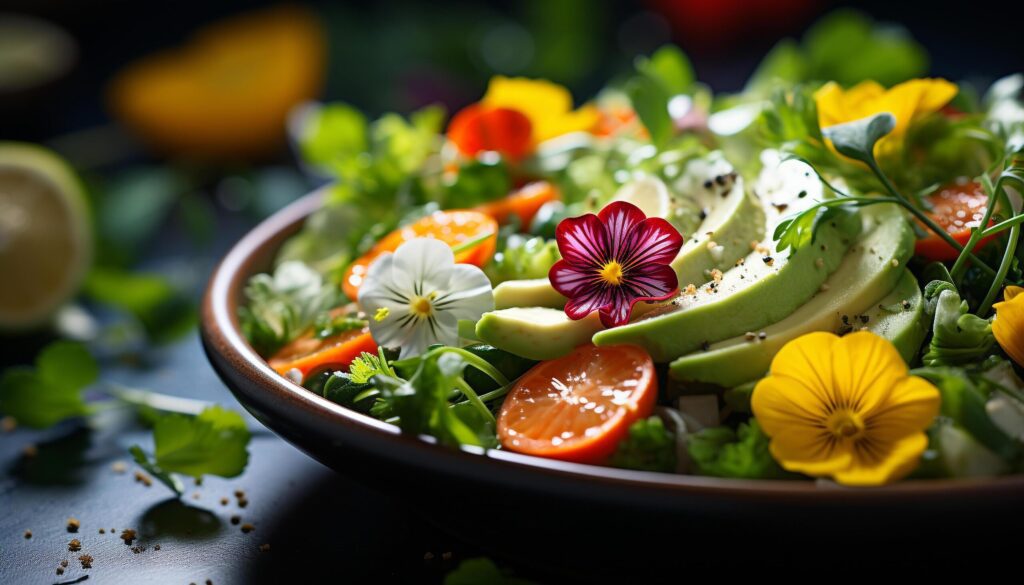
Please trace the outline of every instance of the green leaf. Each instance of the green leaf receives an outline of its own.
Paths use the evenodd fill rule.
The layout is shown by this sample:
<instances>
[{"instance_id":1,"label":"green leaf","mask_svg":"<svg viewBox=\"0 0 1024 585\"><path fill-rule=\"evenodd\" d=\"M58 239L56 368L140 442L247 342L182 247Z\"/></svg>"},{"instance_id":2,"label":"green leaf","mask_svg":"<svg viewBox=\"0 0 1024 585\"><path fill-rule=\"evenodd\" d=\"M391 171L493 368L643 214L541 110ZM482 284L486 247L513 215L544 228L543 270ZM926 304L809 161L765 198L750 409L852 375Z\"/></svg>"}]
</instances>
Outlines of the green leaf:
<instances>
[{"instance_id":1,"label":"green leaf","mask_svg":"<svg viewBox=\"0 0 1024 585\"><path fill-rule=\"evenodd\" d=\"M456 569L447 574L444 579L443 585L532 585L530 581L511 577L505 574L488 558L481 557L463 560Z\"/></svg>"},{"instance_id":2,"label":"green leaf","mask_svg":"<svg viewBox=\"0 0 1024 585\"><path fill-rule=\"evenodd\" d=\"M261 355L269 355L310 329L331 309L341 303L341 294L336 286L324 280L319 273L299 261L288 261L279 265L273 275L262 274L252 277L244 290L249 303L238 309L241 327L248 340Z\"/></svg>"},{"instance_id":3,"label":"green leaf","mask_svg":"<svg viewBox=\"0 0 1024 585\"><path fill-rule=\"evenodd\" d=\"M634 422L629 429L628 436L618 446L610 461L611 465L615 467L650 471L671 472L676 469L676 442L674 436L664 425L661 419L656 416Z\"/></svg>"},{"instance_id":4,"label":"green leaf","mask_svg":"<svg viewBox=\"0 0 1024 585\"><path fill-rule=\"evenodd\" d=\"M778 82L796 83L804 80L808 67L805 57L795 42L791 39L784 39L773 47L760 63L747 82L744 93L761 94L765 93Z\"/></svg>"},{"instance_id":5,"label":"green leaf","mask_svg":"<svg viewBox=\"0 0 1024 585\"><path fill-rule=\"evenodd\" d=\"M156 479L180 496L184 493L184 486L179 478L165 471L155 464L138 445L134 445L129 448L129 451L136 463Z\"/></svg>"},{"instance_id":6,"label":"green leaf","mask_svg":"<svg viewBox=\"0 0 1024 585\"><path fill-rule=\"evenodd\" d=\"M894 129L896 121L894 114L883 112L872 116L845 123L822 128L823 137L830 139L838 152L844 155L870 165L874 164L874 147L877 141Z\"/></svg>"},{"instance_id":7,"label":"green leaf","mask_svg":"<svg viewBox=\"0 0 1024 585\"><path fill-rule=\"evenodd\" d=\"M506 239L504 245L487 265L484 270L494 286L509 280L546 278L551 268L561 257L555 240L538 237L529 238L518 234L513 234Z\"/></svg>"},{"instance_id":8,"label":"green leaf","mask_svg":"<svg viewBox=\"0 0 1024 585\"><path fill-rule=\"evenodd\" d=\"M164 276L153 273L140 273L96 266L86 277L83 292L93 301L114 307L131 315L141 324L150 340L159 343L171 341L190 331L197 321L197 312L194 304L183 291L178 289Z\"/></svg>"},{"instance_id":9,"label":"green leaf","mask_svg":"<svg viewBox=\"0 0 1024 585\"><path fill-rule=\"evenodd\" d=\"M670 97L677 95L688 93L696 79L692 64L684 53L677 47L673 45L665 45L655 51L649 58L640 56L635 59L635 69L644 76L658 83Z\"/></svg>"},{"instance_id":10,"label":"green leaf","mask_svg":"<svg viewBox=\"0 0 1024 585\"><path fill-rule=\"evenodd\" d=\"M637 76L626 84L625 91L629 97L635 110L644 126L650 135L652 143L657 146L665 145L674 133L674 125L668 110L668 102L672 96L658 81L646 76Z\"/></svg>"},{"instance_id":11,"label":"green leaf","mask_svg":"<svg viewBox=\"0 0 1024 585\"><path fill-rule=\"evenodd\" d=\"M468 208L505 197L509 194L512 184L507 164L500 158L494 159L474 159L460 165L458 172L453 175L451 179L444 184L442 208Z\"/></svg>"},{"instance_id":12,"label":"green leaf","mask_svg":"<svg viewBox=\"0 0 1024 585\"><path fill-rule=\"evenodd\" d=\"M173 414L162 416L156 422L153 433L155 447L152 465L167 473L178 473L198 478L207 474L234 478L242 473L248 461L247 445L250 439L250 434L240 413L213 406L205 409L195 417Z\"/></svg>"},{"instance_id":13,"label":"green leaf","mask_svg":"<svg viewBox=\"0 0 1024 585\"><path fill-rule=\"evenodd\" d=\"M80 343L64 341L57 341L44 348L36 358L37 374L43 382L54 385L62 385L74 388L84 388L95 382L99 375L99 367L95 360L86 348Z\"/></svg>"},{"instance_id":14,"label":"green leaf","mask_svg":"<svg viewBox=\"0 0 1024 585\"><path fill-rule=\"evenodd\" d=\"M794 475L783 470L770 454L768 437L763 434L755 418L751 418L745 423L741 423L735 432L731 427L723 426L703 429L690 436L688 442L688 450L696 472L701 475L738 478L781 478Z\"/></svg>"},{"instance_id":15,"label":"green leaf","mask_svg":"<svg viewBox=\"0 0 1024 585\"><path fill-rule=\"evenodd\" d=\"M341 159L353 156L366 150L368 146L368 123L366 117L356 108L344 103L334 103L310 112L300 136L300 147L304 160L313 165L328 170Z\"/></svg>"},{"instance_id":16,"label":"green leaf","mask_svg":"<svg viewBox=\"0 0 1024 585\"><path fill-rule=\"evenodd\" d=\"M834 11L812 26L805 35L803 43L808 64L807 79L823 81L834 80L844 86L850 86L865 80L871 79L888 86L916 77L924 76L928 70L928 59L925 50L911 38L904 28L892 25L879 25L860 12L846 9Z\"/></svg>"},{"instance_id":17,"label":"green leaf","mask_svg":"<svg viewBox=\"0 0 1024 585\"><path fill-rule=\"evenodd\" d=\"M88 414L88 409L81 392L98 378L98 366L83 345L71 342L59 341L46 347L37 358L35 368L16 367L5 370L0 381L0 411L14 418L20 424L35 428L47 428L67 419Z\"/></svg>"}]
</instances>

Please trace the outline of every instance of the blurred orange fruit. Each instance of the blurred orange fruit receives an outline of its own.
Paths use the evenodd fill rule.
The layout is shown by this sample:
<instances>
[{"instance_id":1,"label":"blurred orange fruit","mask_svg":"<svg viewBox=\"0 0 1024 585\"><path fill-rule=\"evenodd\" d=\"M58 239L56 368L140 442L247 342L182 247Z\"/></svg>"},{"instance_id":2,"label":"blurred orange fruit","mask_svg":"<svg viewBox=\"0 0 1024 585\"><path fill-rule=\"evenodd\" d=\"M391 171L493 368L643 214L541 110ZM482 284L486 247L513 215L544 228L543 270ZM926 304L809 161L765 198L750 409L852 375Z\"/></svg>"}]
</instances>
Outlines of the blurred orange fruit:
<instances>
[{"instance_id":1,"label":"blurred orange fruit","mask_svg":"<svg viewBox=\"0 0 1024 585\"><path fill-rule=\"evenodd\" d=\"M108 95L109 105L116 117L141 137L147 145L160 153L202 159L233 160L259 158L273 153L284 143L286 115L293 106L317 96L322 85L325 65L325 37L316 16L308 10L297 6L280 6L241 15L200 29L188 44L142 58L123 69L111 82Z\"/></svg>"}]
</instances>

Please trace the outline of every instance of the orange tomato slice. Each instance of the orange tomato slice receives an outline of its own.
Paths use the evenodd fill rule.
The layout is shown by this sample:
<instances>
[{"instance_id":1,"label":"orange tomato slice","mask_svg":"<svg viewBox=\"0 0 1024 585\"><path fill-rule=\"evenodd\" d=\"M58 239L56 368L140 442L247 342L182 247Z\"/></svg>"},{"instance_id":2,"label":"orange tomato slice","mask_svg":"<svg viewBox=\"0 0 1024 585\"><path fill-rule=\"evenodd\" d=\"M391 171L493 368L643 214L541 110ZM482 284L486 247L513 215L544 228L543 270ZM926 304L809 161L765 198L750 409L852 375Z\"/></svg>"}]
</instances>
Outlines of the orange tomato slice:
<instances>
[{"instance_id":1,"label":"orange tomato slice","mask_svg":"<svg viewBox=\"0 0 1024 585\"><path fill-rule=\"evenodd\" d=\"M597 346L585 345L558 359L543 362L535 366L519 379L504 401L497 420L497 433L502 446L511 451L549 458L585 463L603 463L613 454L617 446L627 435L630 425L638 419L650 416L656 403L658 385L653 361L646 351L636 345Z\"/></svg>"},{"instance_id":2,"label":"orange tomato slice","mask_svg":"<svg viewBox=\"0 0 1024 585\"><path fill-rule=\"evenodd\" d=\"M450 122L447 134L449 140L456 145L461 153L467 156L474 156L483 151L496 151L513 161L521 160L532 149L532 126L529 119L518 110L500 107L486 107L479 104L472 104L458 112Z\"/></svg>"},{"instance_id":3,"label":"orange tomato slice","mask_svg":"<svg viewBox=\"0 0 1024 585\"><path fill-rule=\"evenodd\" d=\"M353 360L364 352L377 353L377 345L366 327L345 332L323 339L318 338L311 332L296 339L284 347L268 360L270 366L282 376L293 369L299 370L304 380L312 373L330 368L339 369L346 369Z\"/></svg>"},{"instance_id":4,"label":"orange tomato slice","mask_svg":"<svg viewBox=\"0 0 1024 585\"><path fill-rule=\"evenodd\" d=\"M473 209L491 216L500 224L506 224L513 215L518 217L523 230L528 230L531 222L541 206L548 202L559 198L558 188L548 181L537 181L526 185L504 198L477 206Z\"/></svg>"},{"instance_id":5,"label":"orange tomato slice","mask_svg":"<svg viewBox=\"0 0 1024 585\"><path fill-rule=\"evenodd\" d=\"M971 234L971 229L979 226L984 216L988 202L988 198L980 184L975 182L945 186L924 199L933 207L927 214L963 246L967 243ZM944 261L954 260L959 256L959 252L936 234L929 231L928 236L917 241L915 245L915 253L931 260ZM979 249L995 237L994 235L980 241L974 249Z\"/></svg>"},{"instance_id":6,"label":"orange tomato slice","mask_svg":"<svg viewBox=\"0 0 1024 585\"><path fill-rule=\"evenodd\" d=\"M390 233L383 238L365 254L350 265L343 278L342 287L349 299L356 300L359 290L370 264L382 253L395 251L400 245L412 239L423 237L438 239L452 246L478 238L489 232L493 235L474 246L455 255L456 262L471 264L482 267L490 260L495 251L497 239L498 224L492 217L478 211L468 210L449 210L436 212Z\"/></svg>"}]
</instances>

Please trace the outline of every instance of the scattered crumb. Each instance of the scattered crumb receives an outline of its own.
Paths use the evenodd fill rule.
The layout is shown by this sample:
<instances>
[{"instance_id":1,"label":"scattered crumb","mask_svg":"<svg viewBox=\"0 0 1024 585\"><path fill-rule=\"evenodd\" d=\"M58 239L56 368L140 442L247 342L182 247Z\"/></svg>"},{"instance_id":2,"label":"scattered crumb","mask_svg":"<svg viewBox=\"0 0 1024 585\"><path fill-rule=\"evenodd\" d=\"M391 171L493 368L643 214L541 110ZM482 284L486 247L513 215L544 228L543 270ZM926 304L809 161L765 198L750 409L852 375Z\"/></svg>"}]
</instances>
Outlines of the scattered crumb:
<instances>
[{"instance_id":1,"label":"scattered crumb","mask_svg":"<svg viewBox=\"0 0 1024 585\"><path fill-rule=\"evenodd\" d=\"M121 474L125 473L127 470L126 464L122 461L117 461L111 464L111 469L114 473Z\"/></svg>"},{"instance_id":2,"label":"scattered crumb","mask_svg":"<svg viewBox=\"0 0 1024 585\"><path fill-rule=\"evenodd\" d=\"M758 337L761 341L762 340L766 339L767 335L765 331L760 331L762 332L758 333Z\"/></svg>"},{"instance_id":3,"label":"scattered crumb","mask_svg":"<svg viewBox=\"0 0 1024 585\"><path fill-rule=\"evenodd\" d=\"M83 569L88 569L92 568L93 556L85 554L78 557L78 561L79 560Z\"/></svg>"},{"instance_id":4,"label":"scattered crumb","mask_svg":"<svg viewBox=\"0 0 1024 585\"><path fill-rule=\"evenodd\" d=\"M68 545L68 550L71 552L76 552L81 550L81 542L77 539L72 539Z\"/></svg>"},{"instance_id":5,"label":"scattered crumb","mask_svg":"<svg viewBox=\"0 0 1024 585\"><path fill-rule=\"evenodd\" d=\"M32 531L30 530L26 530L24 533L24 538L27 539L31 539L32 537Z\"/></svg>"},{"instance_id":6,"label":"scattered crumb","mask_svg":"<svg viewBox=\"0 0 1024 585\"><path fill-rule=\"evenodd\" d=\"M899 263L898 259L894 258L892 259L891 259L890 263L892 267L899 267L900 263Z\"/></svg>"},{"instance_id":7,"label":"scattered crumb","mask_svg":"<svg viewBox=\"0 0 1024 585\"><path fill-rule=\"evenodd\" d=\"M133 529L125 529L120 533L120 538L124 541L126 545L131 545L133 541L137 538L137 532Z\"/></svg>"},{"instance_id":8,"label":"scattered crumb","mask_svg":"<svg viewBox=\"0 0 1024 585\"><path fill-rule=\"evenodd\" d=\"M78 532L80 525L80 521L73 517L68 518L66 527L68 532L73 533Z\"/></svg>"},{"instance_id":9,"label":"scattered crumb","mask_svg":"<svg viewBox=\"0 0 1024 585\"><path fill-rule=\"evenodd\" d=\"M160 544L156 544L155 546L154 544L154 551L158 551L161 550L161 546Z\"/></svg>"},{"instance_id":10,"label":"scattered crumb","mask_svg":"<svg viewBox=\"0 0 1024 585\"><path fill-rule=\"evenodd\" d=\"M684 293L687 295L695 295L697 292L696 286L691 283L686 286Z\"/></svg>"},{"instance_id":11,"label":"scattered crumb","mask_svg":"<svg viewBox=\"0 0 1024 585\"><path fill-rule=\"evenodd\" d=\"M711 274L712 279L717 283L722 281L724 275L722 271L718 269L712 269Z\"/></svg>"},{"instance_id":12,"label":"scattered crumb","mask_svg":"<svg viewBox=\"0 0 1024 585\"><path fill-rule=\"evenodd\" d=\"M774 262L774 258L770 256L767 256L763 257L763 261L768 267L773 266Z\"/></svg>"},{"instance_id":13,"label":"scattered crumb","mask_svg":"<svg viewBox=\"0 0 1024 585\"><path fill-rule=\"evenodd\" d=\"M708 250L713 250L718 244L714 241L708 241L706 245L706 246Z\"/></svg>"},{"instance_id":14,"label":"scattered crumb","mask_svg":"<svg viewBox=\"0 0 1024 585\"><path fill-rule=\"evenodd\" d=\"M223 506L227 506L229 503L229 499L225 497L224 497L220 499L220 504Z\"/></svg>"},{"instance_id":15,"label":"scattered crumb","mask_svg":"<svg viewBox=\"0 0 1024 585\"><path fill-rule=\"evenodd\" d=\"M106 532L107 531L103 528L99 528L101 529L98 529L98 533L101 534L105 534Z\"/></svg>"},{"instance_id":16,"label":"scattered crumb","mask_svg":"<svg viewBox=\"0 0 1024 585\"><path fill-rule=\"evenodd\" d=\"M0 418L0 429L5 433L9 433L14 431L17 427L17 420L10 416L5 416L2 418Z\"/></svg>"},{"instance_id":17,"label":"scattered crumb","mask_svg":"<svg viewBox=\"0 0 1024 585\"><path fill-rule=\"evenodd\" d=\"M242 490L235 490L234 492L234 496L239 499L245 498L245 492Z\"/></svg>"},{"instance_id":18,"label":"scattered crumb","mask_svg":"<svg viewBox=\"0 0 1024 585\"><path fill-rule=\"evenodd\" d=\"M68 567L69 563L67 559L65 559L60 562L60 566L65 568Z\"/></svg>"},{"instance_id":19,"label":"scattered crumb","mask_svg":"<svg viewBox=\"0 0 1024 585\"><path fill-rule=\"evenodd\" d=\"M242 498L237 501L237 503L238 507L243 508L247 507L248 503L248 499Z\"/></svg>"},{"instance_id":20,"label":"scattered crumb","mask_svg":"<svg viewBox=\"0 0 1024 585\"><path fill-rule=\"evenodd\" d=\"M230 517L230 523L234 525L238 525L240 523L241 517L238 515L234 515Z\"/></svg>"},{"instance_id":21,"label":"scattered crumb","mask_svg":"<svg viewBox=\"0 0 1024 585\"><path fill-rule=\"evenodd\" d=\"M206 585L213 585L213 583L211 579L206 579L205 584Z\"/></svg>"},{"instance_id":22,"label":"scattered crumb","mask_svg":"<svg viewBox=\"0 0 1024 585\"><path fill-rule=\"evenodd\" d=\"M136 482L141 483L148 487L152 486L153 480L146 474L141 471L136 470L134 474L134 478Z\"/></svg>"},{"instance_id":23,"label":"scattered crumb","mask_svg":"<svg viewBox=\"0 0 1024 585\"><path fill-rule=\"evenodd\" d=\"M38 455L38 447L34 444L29 443L23 448L22 452L25 457L34 457Z\"/></svg>"},{"instance_id":24,"label":"scattered crumb","mask_svg":"<svg viewBox=\"0 0 1024 585\"><path fill-rule=\"evenodd\" d=\"M58 567L56 570L56 575L63 575L65 571L64 568Z\"/></svg>"},{"instance_id":25,"label":"scattered crumb","mask_svg":"<svg viewBox=\"0 0 1024 585\"><path fill-rule=\"evenodd\" d=\"M138 545L131 547L131 551L135 554L140 554L144 549L144 548Z\"/></svg>"},{"instance_id":26,"label":"scattered crumb","mask_svg":"<svg viewBox=\"0 0 1024 585\"><path fill-rule=\"evenodd\" d=\"M198 487L203 485L203 480L202 476L198 477L194 477L194 485Z\"/></svg>"},{"instance_id":27,"label":"scattered crumb","mask_svg":"<svg viewBox=\"0 0 1024 585\"><path fill-rule=\"evenodd\" d=\"M266 543L259 545L259 551L262 553L269 552L270 550L270 544Z\"/></svg>"},{"instance_id":28,"label":"scattered crumb","mask_svg":"<svg viewBox=\"0 0 1024 585\"><path fill-rule=\"evenodd\" d=\"M197 500L199 500L201 496L199 492L193 493L192 498L192 499Z\"/></svg>"},{"instance_id":29,"label":"scattered crumb","mask_svg":"<svg viewBox=\"0 0 1024 585\"><path fill-rule=\"evenodd\" d=\"M745 339L748 341L753 341L758 336L754 333L749 331L745 333Z\"/></svg>"},{"instance_id":30,"label":"scattered crumb","mask_svg":"<svg viewBox=\"0 0 1024 585\"><path fill-rule=\"evenodd\" d=\"M254 530L255 530L255 526L253 524L249 523L244 523L246 524L242 524L240 528L243 533L248 533Z\"/></svg>"}]
</instances>

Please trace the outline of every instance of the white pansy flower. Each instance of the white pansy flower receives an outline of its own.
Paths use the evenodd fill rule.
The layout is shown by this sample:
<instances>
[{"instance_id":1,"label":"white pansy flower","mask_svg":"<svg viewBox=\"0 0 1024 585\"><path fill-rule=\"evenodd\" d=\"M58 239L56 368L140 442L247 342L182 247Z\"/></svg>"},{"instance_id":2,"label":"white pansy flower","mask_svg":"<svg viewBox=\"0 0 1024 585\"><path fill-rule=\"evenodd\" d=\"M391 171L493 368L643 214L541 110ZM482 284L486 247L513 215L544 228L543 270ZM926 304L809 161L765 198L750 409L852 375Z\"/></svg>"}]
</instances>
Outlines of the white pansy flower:
<instances>
[{"instance_id":1,"label":"white pansy flower","mask_svg":"<svg viewBox=\"0 0 1024 585\"><path fill-rule=\"evenodd\" d=\"M433 238L417 238L404 243L392 254L383 254L370 265L358 296L359 305L370 316L369 325L374 340L383 347L400 350L400 359L421 354L431 344L458 345L458 323L459 319L478 320L483 313L493 309L493 294L490 281L479 267L467 264L455 264L453 250L446 244Z\"/></svg>"}]
</instances>

